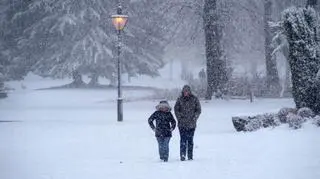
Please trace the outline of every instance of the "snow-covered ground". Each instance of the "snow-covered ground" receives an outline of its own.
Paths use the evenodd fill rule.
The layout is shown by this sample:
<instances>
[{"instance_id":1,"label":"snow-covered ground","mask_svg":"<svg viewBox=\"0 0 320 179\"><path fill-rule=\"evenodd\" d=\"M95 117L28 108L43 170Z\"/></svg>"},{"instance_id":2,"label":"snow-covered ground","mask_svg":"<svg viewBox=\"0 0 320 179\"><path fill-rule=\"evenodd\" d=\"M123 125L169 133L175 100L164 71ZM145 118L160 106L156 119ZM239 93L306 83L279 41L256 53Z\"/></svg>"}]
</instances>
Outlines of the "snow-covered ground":
<instances>
[{"instance_id":1,"label":"snow-covered ground","mask_svg":"<svg viewBox=\"0 0 320 179\"><path fill-rule=\"evenodd\" d=\"M170 145L170 157L168 163L162 163L158 158L156 139L146 120L153 111L157 101L149 101L133 100L124 104L124 121L120 123L116 121L116 91L100 90L18 90L11 93L8 98L0 101L0 121L18 121L16 122L0 123L0 179L104 179L108 178L129 179L175 179L180 178L189 179L200 178L229 179L320 179L320 129L306 123L301 130L291 130L286 125L273 129L265 129L249 133L239 133L234 130L231 121L231 116L261 113L278 111L283 106L292 107L294 102L290 99L265 99L257 100L253 103L242 100L233 100L229 101L215 100L207 103L201 100L203 110L195 136L195 142L194 161L179 162L179 132L175 130ZM124 97L134 99L138 99L150 93L145 91L124 91ZM169 101L172 106L174 101Z\"/></svg>"},{"instance_id":2,"label":"snow-covered ground","mask_svg":"<svg viewBox=\"0 0 320 179\"><path fill-rule=\"evenodd\" d=\"M104 179L108 178L131 179L173 179L182 178L186 179L203 178L230 179L320 179L320 129L315 127L311 124L305 124L301 130L291 130L285 125L272 129L265 129L249 133L237 133L232 126L231 117L235 115L249 115L267 112L276 112L282 107L290 107L294 105L292 99L258 99L253 103L243 100L214 100L209 102L201 101L203 109L196 132L195 141L194 161L179 162L179 133L175 130L170 145L170 157L168 163L163 163L158 159L157 144L153 133L147 124L147 120L158 101L144 100L149 96L154 95L152 90L136 91L132 90L124 91L124 97L127 101L124 105L124 122L118 123L116 117L116 91L103 89L89 90L62 89L56 90L33 90L35 89L52 87L70 83L70 79L56 80L41 78L30 74L22 81L11 82L6 85L17 89L9 92L9 97L0 101L0 121L14 121L12 122L0 122L0 179ZM172 66L175 70L171 72L171 67L167 66L160 71L162 77L152 78L142 76L131 79L131 83L123 82L128 85L150 86L160 88L181 88L184 82L179 79L181 65L176 63ZM174 105L174 101L170 101L170 105ZM102 79L101 83L106 84Z\"/></svg>"}]
</instances>

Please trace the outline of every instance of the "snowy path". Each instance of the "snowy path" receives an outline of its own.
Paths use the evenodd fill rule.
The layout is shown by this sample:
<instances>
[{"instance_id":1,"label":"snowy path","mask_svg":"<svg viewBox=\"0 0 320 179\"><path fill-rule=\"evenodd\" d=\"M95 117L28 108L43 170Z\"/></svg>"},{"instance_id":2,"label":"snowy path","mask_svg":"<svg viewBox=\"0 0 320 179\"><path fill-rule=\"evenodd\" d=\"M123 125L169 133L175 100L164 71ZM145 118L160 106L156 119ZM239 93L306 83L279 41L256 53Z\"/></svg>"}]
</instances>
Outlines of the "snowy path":
<instances>
[{"instance_id":1,"label":"snowy path","mask_svg":"<svg viewBox=\"0 0 320 179\"><path fill-rule=\"evenodd\" d=\"M263 113L277 111L280 107L293 105L292 100L288 99L275 100L271 99L257 101L253 104L246 101L213 101L209 103L202 102L203 110L195 137L195 161L179 162L179 140L178 131L176 130L170 144L170 157L168 163L161 163L158 159L156 141L146 121L149 116L153 111L157 101L132 102L124 104L124 123L116 123L115 103L110 101L116 93L108 94L102 91L79 91L75 92L65 91L33 91L22 94L16 94L0 102L0 120L14 120L23 122L5 123L0 123L0 179L117 179L156 179L160 178L171 179L183 178L248 179L320 179L320 130L307 123L303 129L293 131L284 126L274 129L266 129L250 133L236 133L232 126L231 115ZM173 100L169 103L173 105Z\"/></svg>"}]
</instances>

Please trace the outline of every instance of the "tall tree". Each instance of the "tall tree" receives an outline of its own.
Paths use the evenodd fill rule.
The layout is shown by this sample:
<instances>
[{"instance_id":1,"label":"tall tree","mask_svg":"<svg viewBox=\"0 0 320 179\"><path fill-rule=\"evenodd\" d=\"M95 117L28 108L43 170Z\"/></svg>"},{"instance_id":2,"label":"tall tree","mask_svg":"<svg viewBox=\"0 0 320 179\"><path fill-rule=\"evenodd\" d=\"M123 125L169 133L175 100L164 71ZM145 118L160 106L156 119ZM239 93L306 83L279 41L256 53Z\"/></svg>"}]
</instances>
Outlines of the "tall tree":
<instances>
[{"instance_id":1,"label":"tall tree","mask_svg":"<svg viewBox=\"0 0 320 179\"><path fill-rule=\"evenodd\" d=\"M285 59L285 66L282 67L285 68L285 80L283 84L282 95L286 92L291 92L292 83L291 80L291 74L289 62L289 45L286 37L283 33L281 29L279 29L279 23L272 23L272 28L276 33L274 34L273 41L274 48L273 55L277 55L282 54ZM301 7L305 6L307 1L305 0L290 0L278 1L274 0L274 8L273 19L277 21L281 19L281 13L287 8L291 6Z\"/></svg>"},{"instance_id":2,"label":"tall tree","mask_svg":"<svg viewBox=\"0 0 320 179\"><path fill-rule=\"evenodd\" d=\"M27 18L26 21L22 22L21 21L15 22L12 21L16 14L20 13L24 9L25 9L30 2L29 1L13 0L4 0L0 2L0 58L0 62L3 66L4 74L4 80L15 79L21 79L27 72L30 64L25 61L21 61L13 57L17 52L17 43L16 39L17 39L22 35L24 27L29 21Z\"/></svg>"},{"instance_id":3,"label":"tall tree","mask_svg":"<svg viewBox=\"0 0 320 179\"><path fill-rule=\"evenodd\" d=\"M279 79L277 66L276 57L272 55L273 50L272 45L272 32L269 24L272 20L272 1L270 0L264 0L264 22L265 42L265 54L266 66L267 86L270 95L279 95L280 89L280 81Z\"/></svg>"},{"instance_id":4,"label":"tall tree","mask_svg":"<svg viewBox=\"0 0 320 179\"><path fill-rule=\"evenodd\" d=\"M115 11L117 4L116 0L111 1L93 0L95 1L81 0L35 0L29 5L27 9L15 15L14 21L23 21L27 18L32 20L24 30L24 34L19 40L19 53L16 57L20 59L36 60L36 64L33 67L33 71L41 76L64 77L70 75L75 71L79 74L90 74L95 81L98 75L109 79L113 78L116 70L114 50L116 42L116 33L110 21L110 17ZM144 16L144 14L133 11L136 7L140 5L140 12L142 5L146 1L126 1L123 4L124 8L132 19L125 30L125 36L122 41L124 45L122 49L124 69L123 72L137 74L158 75L157 70L163 65L162 58L164 44L161 38L162 31L152 29L161 29L156 20L150 21L154 14L150 13L150 16ZM131 6L134 8L125 8Z\"/></svg>"},{"instance_id":5,"label":"tall tree","mask_svg":"<svg viewBox=\"0 0 320 179\"><path fill-rule=\"evenodd\" d=\"M203 18L205 38L206 59L207 61L207 90L206 99L212 99L213 92L217 92L217 90L222 87L220 85L226 73L224 62L222 58L222 53L220 44L222 36L221 25L219 21L219 16L217 8L217 0L205 0L204 3Z\"/></svg>"},{"instance_id":6,"label":"tall tree","mask_svg":"<svg viewBox=\"0 0 320 179\"><path fill-rule=\"evenodd\" d=\"M313 8L291 8L284 11L280 25L282 28L283 32L286 36L289 44L289 62L291 70L292 75L293 95L297 108L305 107L309 107L315 112L319 114L320 110L320 88L319 81L318 77L320 69L320 61L319 40L317 30L319 27L319 18L317 14Z\"/></svg>"}]
</instances>

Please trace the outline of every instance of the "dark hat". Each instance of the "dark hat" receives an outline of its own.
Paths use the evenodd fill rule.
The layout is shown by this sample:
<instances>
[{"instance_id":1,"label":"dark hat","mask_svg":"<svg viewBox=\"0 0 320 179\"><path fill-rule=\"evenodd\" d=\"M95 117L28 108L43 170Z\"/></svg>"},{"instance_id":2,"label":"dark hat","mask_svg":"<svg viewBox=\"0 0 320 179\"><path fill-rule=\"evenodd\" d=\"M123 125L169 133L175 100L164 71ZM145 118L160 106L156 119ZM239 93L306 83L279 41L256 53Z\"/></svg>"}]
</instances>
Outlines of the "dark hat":
<instances>
[{"instance_id":1,"label":"dark hat","mask_svg":"<svg viewBox=\"0 0 320 179\"><path fill-rule=\"evenodd\" d=\"M191 87L188 85L184 85L182 89L182 92L188 91L187 92L191 93Z\"/></svg>"}]
</instances>

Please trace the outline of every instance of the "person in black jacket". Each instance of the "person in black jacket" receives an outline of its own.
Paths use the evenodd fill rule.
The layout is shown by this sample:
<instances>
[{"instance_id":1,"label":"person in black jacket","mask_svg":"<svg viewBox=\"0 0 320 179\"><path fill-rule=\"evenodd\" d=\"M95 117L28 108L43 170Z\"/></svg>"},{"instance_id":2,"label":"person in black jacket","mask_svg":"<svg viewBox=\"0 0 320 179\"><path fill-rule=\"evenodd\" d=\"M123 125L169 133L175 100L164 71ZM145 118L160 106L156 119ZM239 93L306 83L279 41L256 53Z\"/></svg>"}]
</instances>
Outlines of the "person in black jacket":
<instances>
[{"instance_id":1,"label":"person in black jacket","mask_svg":"<svg viewBox=\"0 0 320 179\"><path fill-rule=\"evenodd\" d=\"M149 117L148 122L152 130L155 131L155 135L157 139L158 143L159 150L160 160L166 162L168 161L169 153L169 142L172 136L172 132L175 128L176 126L176 122L171 112L171 108L168 102L166 101L160 101L160 102L156 107L156 111ZM156 125L154 125L154 120L155 122Z\"/></svg>"}]
</instances>

